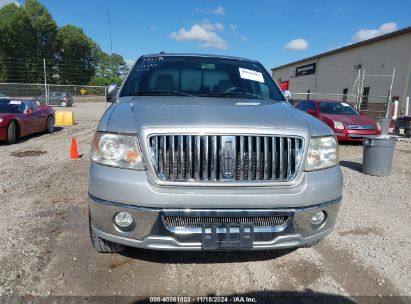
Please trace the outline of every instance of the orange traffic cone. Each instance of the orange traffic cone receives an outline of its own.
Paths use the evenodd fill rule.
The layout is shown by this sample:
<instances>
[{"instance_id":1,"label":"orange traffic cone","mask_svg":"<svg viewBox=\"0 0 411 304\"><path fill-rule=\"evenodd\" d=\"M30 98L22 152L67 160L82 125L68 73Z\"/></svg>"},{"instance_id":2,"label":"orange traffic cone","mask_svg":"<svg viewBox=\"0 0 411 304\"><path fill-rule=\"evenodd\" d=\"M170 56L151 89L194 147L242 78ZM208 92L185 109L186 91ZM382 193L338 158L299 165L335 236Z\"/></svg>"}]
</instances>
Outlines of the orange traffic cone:
<instances>
[{"instance_id":1,"label":"orange traffic cone","mask_svg":"<svg viewBox=\"0 0 411 304\"><path fill-rule=\"evenodd\" d=\"M70 155L70 159L73 160L77 160L79 157L77 146L77 143L75 138L73 137L71 142Z\"/></svg>"}]
</instances>

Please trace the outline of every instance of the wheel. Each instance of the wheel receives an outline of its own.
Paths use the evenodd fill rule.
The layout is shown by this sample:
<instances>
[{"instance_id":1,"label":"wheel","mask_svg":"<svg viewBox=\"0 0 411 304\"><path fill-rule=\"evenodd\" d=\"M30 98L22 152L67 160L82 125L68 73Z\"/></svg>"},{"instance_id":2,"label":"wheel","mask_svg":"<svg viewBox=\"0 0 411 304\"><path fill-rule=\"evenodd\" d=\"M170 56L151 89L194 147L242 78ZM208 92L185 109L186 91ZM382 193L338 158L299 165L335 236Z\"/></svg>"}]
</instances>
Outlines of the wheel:
<instances>
[{"instance_id":1,"label":"wheel","mask_svg":"<svg viewBox=\"0 0 411 304\"><path fill-rule=\"evenodd\" d=\"M51 115L49 115L46 122L46 132L49 133L53 133L54 131L54 117Z\"/></svg>"},{"instance_id":2,"label":"wheel","mask_svg":"<svg viewBox=\"0 0 411 304\"><path fill-rule=\"evenodd\" d=\"M411 129L409 128L407 129L406 129L404 133L405 135L405 137L410 138L411 138Z\"/></svg>"},{"instance_id":3,"label":"wheel","mask_svg":"<svg viewBox=\"0 0 411 304\"><path fill-rule=\"evenodd\" d=\"M125 246L106 240L103 239L99 237L92 231L91 226L92 225L89 225L89 229L91 241L93 246L97 252L102 253L116 253L124 250Z\"/></svg>"},{"instance_id":4,"label":"wheel","mask_svg":"<svg viewBox=\"0 0 411 304\"><path fill-rule=\"evenodd\" d=\"M397 127L393 129L393 134L398 136L399 134L400 136L400 129Z\"/></svg>"},{"instance_id":5,"label":"wheel","mask_svg":"<svg viewBox=\"0 0 411 304\"><path fill-rule=\"evenodd\" d=\"M312 247L316 245L321 241L322 241L322 237L321 239L308 243L300 247L304 248L308 248Z\"/></svg>"},{"instance_id":6,"label":"wheel","mask_svg":"<svg viewBox=\"0 0 411 304\"><path fill-rule=\"evenodd\" d=\"M16 122L15 121L11 121L8 126L7 129L7 140L6 140L8 144L12 144L16 142L17 138L16 126Z\"/></svg>"},{"instance_id":7,"label":"wheel","mask_svg":"<svg viewBox=\"0 0 411 304\"><path fill-rule=\"evenodd\" d=\"M61 101L61 106L63 107L67 107L67 102L65 101Z\"/></svg>"}]
</instances>

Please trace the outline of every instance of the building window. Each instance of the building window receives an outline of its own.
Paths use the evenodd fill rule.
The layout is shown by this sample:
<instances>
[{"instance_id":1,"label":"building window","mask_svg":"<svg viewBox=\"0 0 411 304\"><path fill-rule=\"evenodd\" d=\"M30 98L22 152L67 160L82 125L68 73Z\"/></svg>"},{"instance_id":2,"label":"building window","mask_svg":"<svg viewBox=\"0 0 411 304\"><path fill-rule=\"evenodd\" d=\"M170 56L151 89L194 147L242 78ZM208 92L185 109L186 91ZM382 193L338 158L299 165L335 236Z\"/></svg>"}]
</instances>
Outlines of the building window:
<instances>
[{"instance_id":1,"label":"building window","mask_svg":"<svg viewBox=\"0 0 411 304\"><path fill-rule=\"evenodd\" d=\"M343 91L342 102L347 102L347 100L348 88L344 88Z\"/></svg>"},{"instance_id":2,"label":"building window","mask_svg":"<svg viewBox=\"0 0 411 304\"><path fill-rule=\"evenodd\" d=\"M367 110L368 106L368 100L370 89L370 87L364 87L361 101L360 109L363 110Z\"/></svg>"}]
</instances>

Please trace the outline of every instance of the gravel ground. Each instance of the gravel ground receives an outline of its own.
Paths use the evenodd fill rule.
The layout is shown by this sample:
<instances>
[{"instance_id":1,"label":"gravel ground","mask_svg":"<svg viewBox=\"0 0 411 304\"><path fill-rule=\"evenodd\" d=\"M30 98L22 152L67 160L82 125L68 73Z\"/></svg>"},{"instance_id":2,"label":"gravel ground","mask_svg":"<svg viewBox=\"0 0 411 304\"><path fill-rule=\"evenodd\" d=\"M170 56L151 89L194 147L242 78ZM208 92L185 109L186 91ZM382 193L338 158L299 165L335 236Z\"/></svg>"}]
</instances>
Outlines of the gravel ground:
<instances>
[{"instance_id":1,"label":"gravel ground","mask_svg":"<svg viewBox=\"0 0 411 304\"><path fill-rule=\"evenodd\" d=\"M97 122L80 121L78 125L57 130L54 134L44 134L28 137L11 146L0 144L0 295L20 295L25 296L48 295L66 296L119 295L145 296L166 295L218 295L249 294L271 295L286 292L324 293L347 297L370 296L411 296L411 265L410 261L411 243L411 187L411 140L397 141L393 173L390 177L374 177L361 174L362 145L345 144L340 146L340 157L345 179L343 200L335 231L314 248L271 252L172 253L140 250L129 250L122 254L105 255L96 253L89 242L87 220L87 180L88 150ZM81 159L77 161L67 160L71 136L75 136L78 142ZM394 297L388 299L405 302L411 299Z\"/></svg>"}]
</instances>

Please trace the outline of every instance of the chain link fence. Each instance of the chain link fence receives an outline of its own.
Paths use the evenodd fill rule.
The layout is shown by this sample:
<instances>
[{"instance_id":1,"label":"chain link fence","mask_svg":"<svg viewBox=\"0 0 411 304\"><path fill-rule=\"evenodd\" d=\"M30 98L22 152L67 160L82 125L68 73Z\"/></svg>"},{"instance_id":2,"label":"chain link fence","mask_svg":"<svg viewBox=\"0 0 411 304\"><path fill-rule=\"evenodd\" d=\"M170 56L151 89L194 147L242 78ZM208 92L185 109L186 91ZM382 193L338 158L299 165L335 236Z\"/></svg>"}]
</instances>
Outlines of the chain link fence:
<instances>
[{"instance_id":1,"label":"chain link fence","mask_svg":"<svg viewBox=\"0 0 411 304\"><path fill-rule=\"evenodd\" d=\"M96 102L106 102L106 97L107 87L103 86L72 85L40 84L11 83L0 83L0 94L14 98L33 99L37 100L41 103L54 105L58 105L58 100L67 95L71 96L73 100L73 103Z\"/></svg>"}]
</instances>

